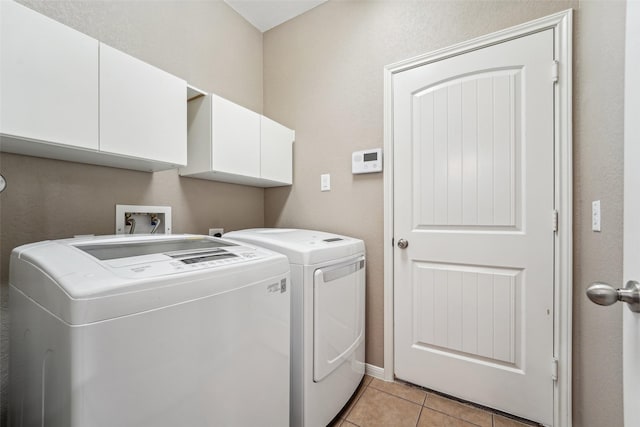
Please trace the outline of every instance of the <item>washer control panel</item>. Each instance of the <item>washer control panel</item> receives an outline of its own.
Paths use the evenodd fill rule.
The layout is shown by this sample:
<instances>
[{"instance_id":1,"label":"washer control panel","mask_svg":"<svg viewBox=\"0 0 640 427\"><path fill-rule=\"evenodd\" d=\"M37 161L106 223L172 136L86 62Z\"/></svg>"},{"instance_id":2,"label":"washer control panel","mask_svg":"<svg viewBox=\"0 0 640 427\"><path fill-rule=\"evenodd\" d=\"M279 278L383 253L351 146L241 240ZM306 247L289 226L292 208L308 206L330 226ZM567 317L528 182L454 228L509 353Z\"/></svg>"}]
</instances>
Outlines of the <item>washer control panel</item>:
<instances>
[{"instance_id":1,"label":"washer control panel","mask_svg":"<svg viewBox=\"0 0 640 427\"><path fill-rule=\"evenodd\" d=\"M134 240L122 239L113 242L80 244L76 247L95 259L118 275L128 278L147 278L185 272L216 268L222 268L228 265L248 262L269 256L263 249L240 245L220 239L204 236L188 237L186 238L168 238L151 240L142 238Z\"/></svg>"},{"instance_id":2,"label":"washer control panel","mask_svg":"<svg viewBox=\"0 0 640 427\"><path fill-rule=\"evenodd\" d=\"M232 264L243 263L266 256L258 251L245 247L238 246L233 248L227 248L214 251L209 251L198 253L184 254L187 256L178 256L171 254L165 254L142 257L132 264L124 265L118 265L114 262L106 261L112 269L122 276L132 278L153 277L176 273L223 267Z\"/></svg>"}]
</instances>

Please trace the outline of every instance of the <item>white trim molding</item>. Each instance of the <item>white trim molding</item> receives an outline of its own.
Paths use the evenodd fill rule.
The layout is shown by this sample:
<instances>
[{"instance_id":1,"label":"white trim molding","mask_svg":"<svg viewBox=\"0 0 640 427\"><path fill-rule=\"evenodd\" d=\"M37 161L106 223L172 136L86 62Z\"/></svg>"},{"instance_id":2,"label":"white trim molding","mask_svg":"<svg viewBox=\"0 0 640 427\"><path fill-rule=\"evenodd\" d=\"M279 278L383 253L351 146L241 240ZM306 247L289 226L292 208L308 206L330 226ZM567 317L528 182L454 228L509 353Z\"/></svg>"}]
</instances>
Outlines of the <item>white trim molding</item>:
<instances>
[{"instance_id":1,"label":"white trim molding","mask_svg":"<svg viewBox=\"0 0 640 427\"><path fill-rule=\"evenodd\" d=\"M573 264L572 255L572 84L572 9L558 13L426 54L386 66L384 72L384 255L384 363L383 376L386 381L394 381L394 282L393 259L394 229L393 206L394 202L393 79L395 74L420 66L549 29L554 30L554 58L558 63L558 79L555 89L555 207L558 213L558 224L555 242L554 325L554 357L558 362L558 375L554 391L554 426L572 426L572 268Z\"/></svg>"},{"instance_id":2,"label":"white trim molding","mask_svg":"<svg viewBox=\"0 0 640 427\"><path fill-rule=\"evenodd\" d=\"M365 366L365 374L370 376L381 380L385 380L384 376L385 372L384 368L373 365L366 363Z\"/></svg>"}]
</instances>

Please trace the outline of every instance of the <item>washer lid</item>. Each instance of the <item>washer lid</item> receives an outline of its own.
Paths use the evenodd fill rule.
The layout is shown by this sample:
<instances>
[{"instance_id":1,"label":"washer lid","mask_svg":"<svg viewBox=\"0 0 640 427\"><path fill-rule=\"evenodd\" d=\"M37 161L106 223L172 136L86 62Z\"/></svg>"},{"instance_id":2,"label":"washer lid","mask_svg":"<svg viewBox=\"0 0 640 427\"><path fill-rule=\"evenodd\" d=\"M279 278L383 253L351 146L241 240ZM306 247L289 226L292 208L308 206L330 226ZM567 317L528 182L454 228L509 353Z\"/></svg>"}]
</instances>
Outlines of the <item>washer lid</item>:
<instances>
[{"instance_id":1,"label":"washer lid","mask_svg":"<svg viewBox=\"0 0 640 427\"><path fill-rule=\"evenodd\" d=\"M67 323L75 325L104 320L168 306L230 291L243 286L288 273L289 264L285 256L267 250L203 236L183 235L155 235L124 238L120 235L40 242L15 248L11 254L10 285Z\"/></svg>"},{"instance_id":2,"label":"washer lid","mask_svg":"<svg viewBox=\"0 0 640 427\"><path fill-rule=\"evenodd\" d=\"M268 228L257 228L230 232L225 234L224 238L257 245L287 255L291 264L313 265L365 252L364 244L362 240L349 237L320 231L300 229Z\"/></svg>"}]
</instances>

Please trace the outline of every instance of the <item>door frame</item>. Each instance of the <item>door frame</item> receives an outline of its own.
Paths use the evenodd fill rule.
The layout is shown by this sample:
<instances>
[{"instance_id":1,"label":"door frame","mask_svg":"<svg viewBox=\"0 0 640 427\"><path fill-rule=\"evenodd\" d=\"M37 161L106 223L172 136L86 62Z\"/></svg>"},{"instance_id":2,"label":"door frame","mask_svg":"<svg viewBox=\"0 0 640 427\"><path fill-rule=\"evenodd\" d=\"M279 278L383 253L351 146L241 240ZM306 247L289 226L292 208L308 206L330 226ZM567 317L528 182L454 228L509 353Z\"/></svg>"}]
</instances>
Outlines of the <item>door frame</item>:
<instances>
[{"instance_id":1,"label":"door frame","mask_svg":"<svg viewBox=\"0 0 640 427\"><path fill-rule=\"evenodd\" d=\"M640 180L640 175L633 161L640 158L640 148L637 143L640 139L640 125L635 120L640 112L640 79L634 71L640 63L640 50L635 43L640 35L640 29L632 25L640 16L640 3L628 1L626 7L625 54L624 118L624 197L623 284L630 280L638 280L637 271L628 267L640 252L638 246L632 242L631 236L637 236L640 232L635 219L637 206L640 201L634 194L636 190L632 188L633 183ZM625 426L632 426L639 418L635 405L629 405L633 394L637 393L637 379L640 375L640 368L630 361L634 359L637 330L629 328L636 322L638 314L630 311L627 307L622 307L623 353L623 417Z\"/></svg>"},{"instance_id":2,"label":"door frame","mask_svg":"<svg viewBox=\"0 0 640 427\"><path fill-rule=\"evenodd\" d=\"M555 371L556 379L554 390L554 426L572 426L572 229L573 225L572 214L572 9L558 13L389 65L384 68L384 289L384 380L394 381L394 279L393 256L394 252L393 205L394 201L393 80L395 74L414 68L548 29L554 30L554 58L558 65L555 71L550 67L550 73L556 73L558 78L555 86L554 133L554 178L555 192L554 203L557 214L557 229L554 246L555 258L554 271L554 355L556 366L550 361L550 377ZM550 211L550 224L553 219Z\"/></svg>"}]
</instances>

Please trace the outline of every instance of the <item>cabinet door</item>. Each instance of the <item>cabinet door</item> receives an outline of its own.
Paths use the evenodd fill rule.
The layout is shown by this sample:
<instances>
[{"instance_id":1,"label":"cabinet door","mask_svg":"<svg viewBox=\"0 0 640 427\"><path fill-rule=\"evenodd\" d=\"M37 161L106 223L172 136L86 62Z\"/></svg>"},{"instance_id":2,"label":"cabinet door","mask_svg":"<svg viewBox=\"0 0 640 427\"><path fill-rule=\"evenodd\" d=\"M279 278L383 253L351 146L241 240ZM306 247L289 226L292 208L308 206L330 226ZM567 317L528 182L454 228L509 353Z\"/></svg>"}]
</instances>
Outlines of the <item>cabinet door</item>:
<instances>
[{"instance_id":1,"label":"cabinet door","mask_svg":"<svg viewBox=\"0 0 640 427\"><path fill-rule=\"evenodd\" d=\"M0 1L0 133L12 136L92 149L98 149L98 41L36 12L12 1Z\"/></svg>"},{"instance_id":2,"label":"cabinet door","mask_svg":"<svg viewBox=\"0 0 640 427\"><path fill-rule=\"evenodd\" d=\"M105 152L169 163L176 165L185 165L187 159L186 82L172 75L106 45L101 42L100 47L100 150Z\"/></svg>"},{"instance_id":3,"label":"cabinet door","mask_svg":"<svg viewBox=\"0 0 640 427\"><path fill-rule=\"evenodd\" d=\"M262 115L261 120L261 178L286 184L292 184L292 145L294 138L294 131Z\"/></svg>"},{"instance_id":4,"label":"cabinet door","mask_svg":"<svg viewBox=\"0 0 640 427\"><path fill-rule=\"evenodd\" d=\"M212 160L213 170L250 177L260 177L260 115L256 113L218 96L212 94Z\"/></svg>"}]
</instances>

